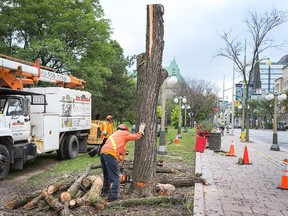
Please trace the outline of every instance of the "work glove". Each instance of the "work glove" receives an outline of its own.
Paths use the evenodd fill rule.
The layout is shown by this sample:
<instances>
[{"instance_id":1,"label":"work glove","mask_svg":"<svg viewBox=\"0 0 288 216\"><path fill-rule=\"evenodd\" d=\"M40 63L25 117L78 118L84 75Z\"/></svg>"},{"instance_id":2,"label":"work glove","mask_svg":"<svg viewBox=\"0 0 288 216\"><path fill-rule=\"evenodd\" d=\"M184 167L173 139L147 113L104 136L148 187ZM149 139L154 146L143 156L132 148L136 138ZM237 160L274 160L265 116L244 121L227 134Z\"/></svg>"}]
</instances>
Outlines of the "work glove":
<instances>
[{"instance_id":1,"label":"work glove","mask_svg":"<svg viewBox=\"0 0 288 216\"><path fill-rule=\"evenodd\" d=\"M144 135L144 131L146 127L146 124L145 123L141 123L139 127L139 134L140 132L143 136Z\"/></svg>"}]
</instances>

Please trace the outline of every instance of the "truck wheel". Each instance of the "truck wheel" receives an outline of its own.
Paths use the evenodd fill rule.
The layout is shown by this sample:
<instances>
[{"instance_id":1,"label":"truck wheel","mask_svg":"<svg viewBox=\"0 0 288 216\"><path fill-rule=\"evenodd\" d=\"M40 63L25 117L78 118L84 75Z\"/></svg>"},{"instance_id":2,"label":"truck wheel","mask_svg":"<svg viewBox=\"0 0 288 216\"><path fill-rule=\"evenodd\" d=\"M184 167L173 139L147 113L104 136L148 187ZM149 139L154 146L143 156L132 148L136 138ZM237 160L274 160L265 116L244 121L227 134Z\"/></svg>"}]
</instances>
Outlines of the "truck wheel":
<instances>
[{"instance_id":1,"label":"truck wheel","mask_svg":"<svg viewBox=\"0 0 288 216\"><path fill-rule=\"evenodd\" d=\"M0 180L5 179L7 176L9 172L10 168L10 155L8 150L4 145L0 145Z\"/></svg>"},{"instance_id":2,"label":"truck wheel","mask_svg":"<svg viewBox=\"0 0 288 216\"><path fill-rule=\"evenodd\" d=\"M60 144L59 145L59 149L57 151L57 159L62 160L66 159L65 153L64 149L65 141L67 137L64 137L64 138Z\"/></svg>"},{"instance_id":3,"label":"truck wheel","mask_svg":"<svg viewBox=\"0 0 288 216\"><path fill-rule=\"evenodd\" d=\"M79 152L79 143L78 138L74 135L70 135L65 139L64 152L67 160L68 159L73 159L77 157Z\"/></svg>"}]
</instances>

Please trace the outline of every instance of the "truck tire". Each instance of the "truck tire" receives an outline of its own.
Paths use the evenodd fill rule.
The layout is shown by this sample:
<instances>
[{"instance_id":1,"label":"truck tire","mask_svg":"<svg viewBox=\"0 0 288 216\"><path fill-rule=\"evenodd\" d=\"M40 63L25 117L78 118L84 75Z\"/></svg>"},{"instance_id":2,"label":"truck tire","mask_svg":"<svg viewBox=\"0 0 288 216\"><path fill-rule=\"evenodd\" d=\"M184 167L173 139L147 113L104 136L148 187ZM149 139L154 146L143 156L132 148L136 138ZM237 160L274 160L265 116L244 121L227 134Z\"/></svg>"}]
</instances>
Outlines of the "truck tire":
<instances>
[{"instance_id":1,"label":"truck tire","mask_svg":"<svg viewBox=\"0 0 288 216\"><path fill-rule=\"evenodd\" d=\"M79 153L79 143L78 138L74 135L70 135L65 139L64 148L64 152L66 159L73 159L77 157Z\"/></svg>"},{"instance_id":2,"label":"truck tire","mask_svg":"<svg viewBox=\"0 0 288 216\"><path fill-rule=\"evenodd\" d=\"M10 168L10 155L8 149L7 150L6 146L0 144L0 180L5 179L7 176L9 172Z\"/></svg>"},{"instance_id":3,"label":"truck tire","mask_svg":"<svg viewBox=\"0 0 288 216\"><path fill-rule=\"evenodd\" d=\"M64 149L65 141L67 137L64 137L60 144L59 145L59 149L57 151L57 159L62 160L66 159L65 153Z\"/></svg>"}]
</instances>

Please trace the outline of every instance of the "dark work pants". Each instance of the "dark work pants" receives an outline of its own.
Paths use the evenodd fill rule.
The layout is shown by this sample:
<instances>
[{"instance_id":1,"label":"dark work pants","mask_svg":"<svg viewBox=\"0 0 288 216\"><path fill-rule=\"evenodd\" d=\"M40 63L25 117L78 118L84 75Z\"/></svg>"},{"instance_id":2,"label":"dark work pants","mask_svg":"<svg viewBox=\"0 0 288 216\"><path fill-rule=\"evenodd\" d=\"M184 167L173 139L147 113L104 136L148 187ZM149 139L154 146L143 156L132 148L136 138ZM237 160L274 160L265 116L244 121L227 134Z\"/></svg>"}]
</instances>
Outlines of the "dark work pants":
<instances>
[{"instance_id":1,"label":"dark work pants","mask_svg":"<svg viewBox=\"0 0 288 216\"><path fill-rule=\"evenodd\" d=\"M118 199L118 195L120 184L120 171L119 164L115 157L109 154L101 154L100 157L100 159L102 167L103 172L104 180L102 191L103 194L108 194L109 192L110 184L111 186L111 190L108 199Z\"/></svg>"}]
</instances>

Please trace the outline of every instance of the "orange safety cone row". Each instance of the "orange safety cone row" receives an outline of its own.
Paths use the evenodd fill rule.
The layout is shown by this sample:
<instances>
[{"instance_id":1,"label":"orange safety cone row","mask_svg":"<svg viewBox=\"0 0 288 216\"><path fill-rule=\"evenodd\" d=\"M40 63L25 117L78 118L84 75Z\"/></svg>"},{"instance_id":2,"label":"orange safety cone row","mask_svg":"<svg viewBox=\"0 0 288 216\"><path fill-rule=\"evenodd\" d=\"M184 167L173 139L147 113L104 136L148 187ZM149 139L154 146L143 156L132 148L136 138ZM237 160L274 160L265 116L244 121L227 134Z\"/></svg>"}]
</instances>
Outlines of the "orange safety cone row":
<instances>
[{"instance_id":1,"label":"orange safety cone row","mask_svg":"<svg viewBox=\"0 0 288 216\"><path fill-rule=\"evenodd\" d=\"M245 146L244 151L243 160L243 164L250 165L253 163L250 163L249 159L248 150L247 146Z\"/></svg>"},{"instance_id":2,"label":"orange safety cone row","mask_svg":"<svg viewBox=\"0 0 288 216\"><path fill-rule=\"evenodd\" d=\"M280 186L277 188L281 189L288 190L288 163L285 163L285 168L284 166L283 174Z\"/></svg>"},{"instance_id":3,"label":"orange safety cone row","mask_svg":"<svg viewBox=\"0 0 288 216\"><path fill-rule=\"evenodd\" d=\"M175 144L179 144L180 142L177 134L174 142Z\"/></svg>"},{"instance_id":4,"label":"orange safety cone row","mask_svg":"<svg viewBox=\"0 0 288 216\"><path fill-rule=\"evenodd\" d=\"M234 152L234 147L233 140L230 145L229 154L228 152L226 156L235 157L236 156Z\"/></svg>"}]
</instances>

